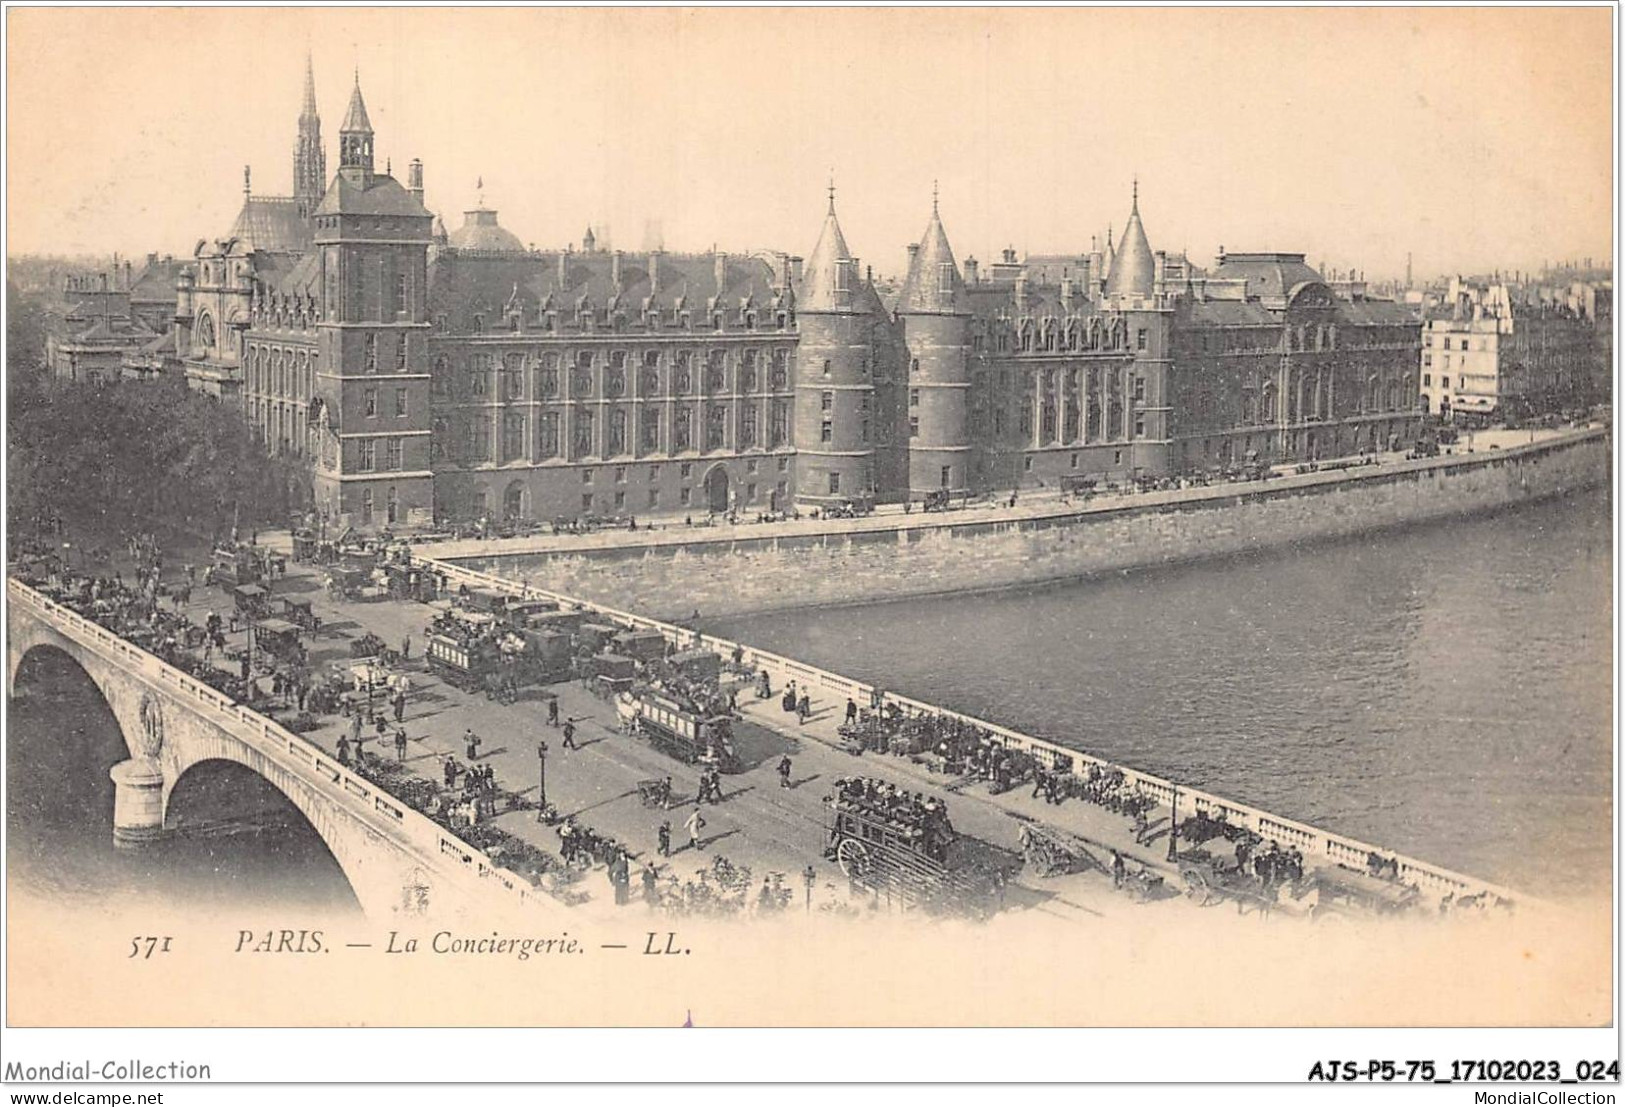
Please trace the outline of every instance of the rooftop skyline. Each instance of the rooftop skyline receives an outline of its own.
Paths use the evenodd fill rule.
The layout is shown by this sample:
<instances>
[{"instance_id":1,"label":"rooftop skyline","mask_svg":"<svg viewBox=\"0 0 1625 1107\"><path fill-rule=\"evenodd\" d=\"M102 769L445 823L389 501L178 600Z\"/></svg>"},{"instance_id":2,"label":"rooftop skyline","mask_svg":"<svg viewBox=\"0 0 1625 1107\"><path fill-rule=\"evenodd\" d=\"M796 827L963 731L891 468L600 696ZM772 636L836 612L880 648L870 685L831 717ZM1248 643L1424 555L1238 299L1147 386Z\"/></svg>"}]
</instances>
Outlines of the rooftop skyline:
<instances>
[{"instance_id":1,"label":"rooftop skyline","mask_svg":"<svg viewBox=\"0 0 1625 1107\"><path fill-rule=\"evenodd\" d=\"M645 249L651 224L668 250L771 248L810 255L823 218L832 170L845 237L862 262L899 279L940 189L941 217L956 256L992 260L1005 245L1036 253L1084 253L1109 224L1121 235L1136 175L1150 245L1208 264L1216 250L1302 250L1318 267L1362 269L1371 280L1403 276L1408 251L1418 280L1441 273L1523 269L1589 256L1605 265L1612 254L1611 10L971 10L733 11L13 10L10 28L9 253L190 252L197 238L226 235L242 201L242 166L252 165L255 194L287 195L309 48L330 167L337 167L337 133L358 67L379 155L403 182L412 157L424 161L428 204L454 232L481 195L520 240L547 249L578 242L589 224L623 250Z\"/></svg>"}]
</instances>

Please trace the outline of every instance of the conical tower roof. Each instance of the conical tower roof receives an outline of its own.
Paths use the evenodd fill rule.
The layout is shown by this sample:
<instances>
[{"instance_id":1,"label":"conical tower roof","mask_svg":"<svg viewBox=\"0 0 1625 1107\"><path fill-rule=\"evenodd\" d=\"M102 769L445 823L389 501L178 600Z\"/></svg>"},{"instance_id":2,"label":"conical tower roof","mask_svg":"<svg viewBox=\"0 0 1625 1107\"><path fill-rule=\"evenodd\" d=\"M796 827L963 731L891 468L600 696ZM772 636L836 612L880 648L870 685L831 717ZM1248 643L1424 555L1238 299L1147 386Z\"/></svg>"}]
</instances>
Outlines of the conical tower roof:
<instances>
[{"instance_id":1,"label":"conical tower roof","mask_svg":"<svg viewBox=\"0 0 1625 1107\"><path fill-rule=\"evenodd\" d=\"M372 129L359 84L359 75L357 71L355 82L345 118L341 126L341 132L360 132L371 133Z\"/></svg>"},{"instance_id":2,"label":"conical tower roof","mask_svg":"<svg viewBox=\"0 0 1625 1107\"><path fill-rule=\"evenodd\" d=\"M847 245L836 215L832 185L827 215L816 246L804 264L802 286L797 295L798 310L802 312L832 311L853 308L854 302L853 293L857 286L856 263ZM837 272L844 267L844 275Z\"/></svg>"},{"instance_id":3,"label":"conical tower roof","mask_svg":"<svg viewBox=\"0 0 1625 1107\"><path fill-rule=\"evenodd\" d=\"M1136 182L1130 218L1124 231L1120 246L1111 262L1106 291L1109 296L1149 297L1154 293L1155 261L1138 211Z\"/></svg>"},{"instance_id":4,"label":"conical tower roof","mask_svg":"<svg viewBox=\"0 0 1625 1107\"><path fill-rule=\"evenodd\" d=\"M897 306L899 312L939 313L956 311L963 302L963 281L940 218L937 202L934 195L931 216L918 248L914 253Z\"/></svg>"}]
</instances>

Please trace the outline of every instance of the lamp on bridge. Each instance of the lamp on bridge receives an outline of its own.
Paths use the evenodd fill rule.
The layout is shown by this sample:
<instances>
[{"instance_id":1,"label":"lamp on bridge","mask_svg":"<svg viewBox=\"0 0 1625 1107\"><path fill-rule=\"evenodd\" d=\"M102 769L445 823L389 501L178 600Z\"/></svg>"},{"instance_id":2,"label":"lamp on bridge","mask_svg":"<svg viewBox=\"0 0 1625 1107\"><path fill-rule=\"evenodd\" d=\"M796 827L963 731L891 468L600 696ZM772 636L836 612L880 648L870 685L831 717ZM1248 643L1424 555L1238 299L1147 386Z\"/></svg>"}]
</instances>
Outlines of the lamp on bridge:
<instances>
[{"instance_id":1,"label":"lamp on bridge","mask_svg":"<svg viewBox=\"0 0 1625 1107\"><path fill-rule=\"evenodd\" d=\"M546 756L548 749L546 742L538 742L537 751L539 766L539 781L537 805L539 822L547 822L546 773Z\"/></svg>"},{"instance_id":2,"label":"lamp on bridge","mask_svg":"<svg viewBox=\"0 0 1625 1107\"><path fill-rule=\"evenodd\" d=\"M1178 831L1177 808L1179 797L1178 789L1174 788L1171 802L1170 825L1168 843L1167 860L1174 862L1177 858L1177 848L1176 844Z\"/></svg>"}]
</instances>

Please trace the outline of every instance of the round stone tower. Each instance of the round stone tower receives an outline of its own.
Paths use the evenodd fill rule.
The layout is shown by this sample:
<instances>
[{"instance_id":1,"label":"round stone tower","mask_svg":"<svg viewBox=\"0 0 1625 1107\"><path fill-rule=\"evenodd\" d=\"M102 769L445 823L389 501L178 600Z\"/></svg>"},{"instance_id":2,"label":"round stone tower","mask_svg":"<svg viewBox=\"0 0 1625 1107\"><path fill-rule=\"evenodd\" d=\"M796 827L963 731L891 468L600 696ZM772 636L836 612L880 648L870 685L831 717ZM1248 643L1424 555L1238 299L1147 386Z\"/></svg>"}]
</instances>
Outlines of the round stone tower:
<instances>
[{"instance_id":1,"label":"round stone tower","mask_svg":"<svg viewBox=\"0 0 1625 1107\"><path fill-rule=\"evenodd\" d=\"M802 287L796 293L798 340L794 416L794 439L797 451L796 501L814 506L874 493L874 391L873 338L878 303L860 281L858 260L850 254L837 219L832 186L826 219L818 243L804 266Z\"/></svg>"},{"instance_id":2,"label":"round stone tower","mask_svg":"<svg viewBox=\"0 0 1625 1107\"><path fill-rule=\"evenodd\" d=\"M967 405L972 381L970 315L964 285L940 219L935 197L930 220L919 246L911 249L908 273L896 308L902 326L907 360L905 413L909 448L909 490L916 498L934 490L964 491L970 487L971 441Z\"/></svg>"}]
</instances>

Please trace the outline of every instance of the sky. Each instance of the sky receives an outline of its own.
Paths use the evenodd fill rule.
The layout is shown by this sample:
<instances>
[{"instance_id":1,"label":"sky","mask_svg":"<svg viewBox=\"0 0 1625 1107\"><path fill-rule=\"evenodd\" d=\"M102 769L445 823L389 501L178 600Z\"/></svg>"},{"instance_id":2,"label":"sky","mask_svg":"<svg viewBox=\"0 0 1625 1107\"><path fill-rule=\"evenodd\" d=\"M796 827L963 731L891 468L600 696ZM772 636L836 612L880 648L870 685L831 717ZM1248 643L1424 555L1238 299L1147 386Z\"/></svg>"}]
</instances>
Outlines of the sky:
<instances>
[{"instance_id":1,"label":"sky","mask_svg":"<svg viewBox=\"0 0 1625 1107\"><path fill-rule=\"evenodd\" d=\"M811 253L822 222L831 174L848 245L879 274L898 274L929 217L933 184L957 256L1079 252L1127 219L1134 178L1151 246L1209 262L1216 250L1301 250L1320 268L1363 271L1371 280L1402 276L1410 252L1417 276L1536 268L1559 259L1612 256L1612 12L1608 9L340 9L9 9L8 14L7 253L191 253L200 238L224 236L240 207L245 163L257 194L288 195L306 49L312 54L330 174L337 169L337 133L357 70L383 162L424 161L428 203L454 231L479 195L522 240L547 250L578 242L589 224L616 247Z\"/></svg>"}]
</instances>

